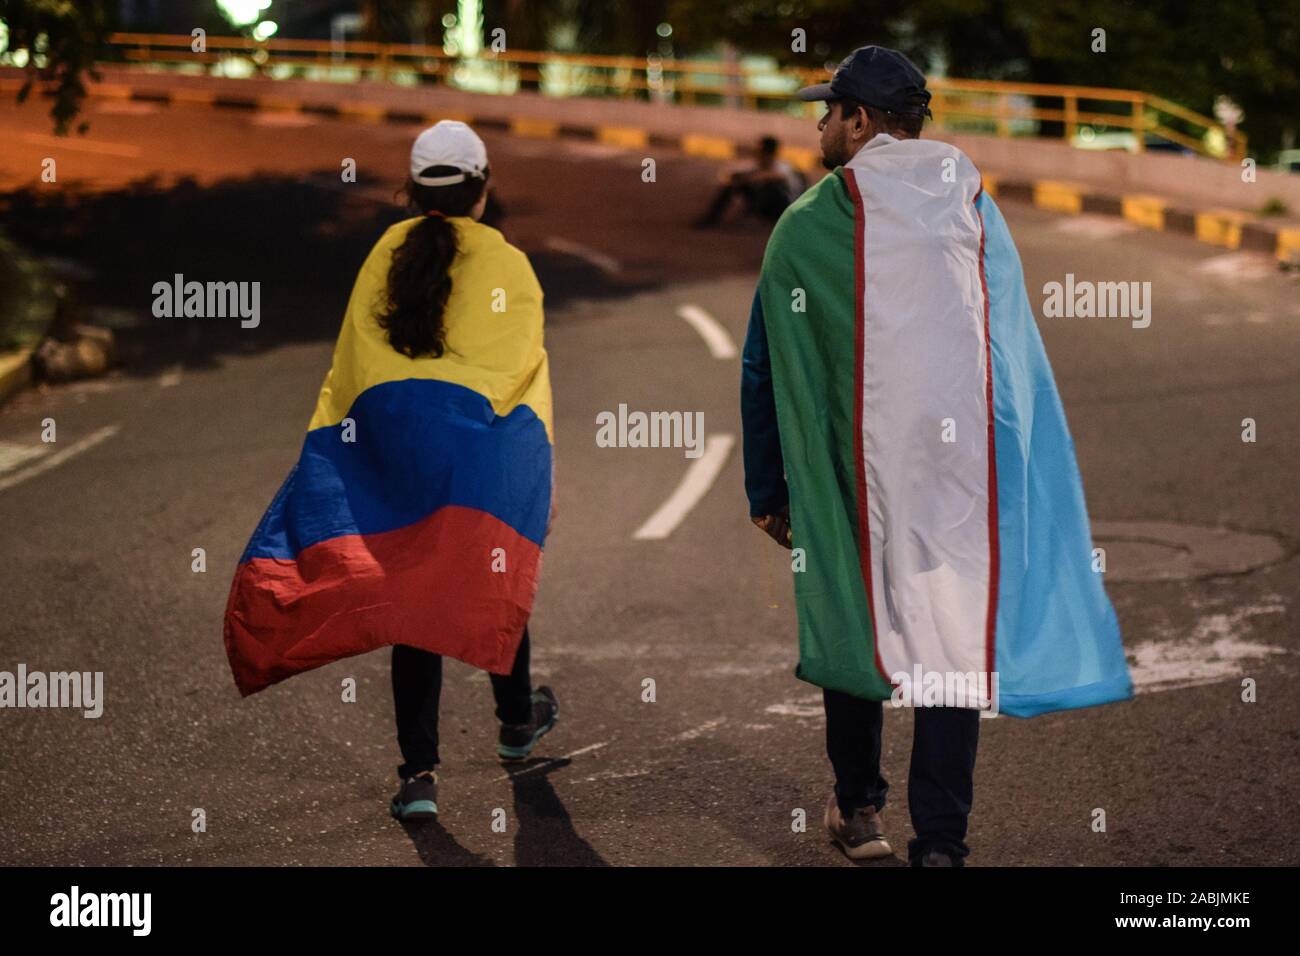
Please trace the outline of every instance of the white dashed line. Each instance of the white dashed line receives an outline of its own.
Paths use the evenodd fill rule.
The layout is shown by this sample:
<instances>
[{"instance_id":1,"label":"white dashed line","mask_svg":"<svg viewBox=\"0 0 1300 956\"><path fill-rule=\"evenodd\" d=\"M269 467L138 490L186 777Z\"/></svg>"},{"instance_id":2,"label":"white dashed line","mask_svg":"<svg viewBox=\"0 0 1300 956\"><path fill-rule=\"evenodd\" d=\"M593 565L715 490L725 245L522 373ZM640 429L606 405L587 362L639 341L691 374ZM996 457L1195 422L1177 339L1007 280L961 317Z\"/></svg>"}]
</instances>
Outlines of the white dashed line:
<instances>
[{"instance_id":1,"label":"white dashed line","mask_svg":"<svg viewBox=\"0 0 1300 956\"><path fill-rule=\"evenodd\" d=\"M737 357L737 349L727 330L708 312L696 305L687 303L679 307L677 311L678 316L692 326L704 341L713 357L719 359L733 359Z\"/></svg>"},{"instance_id":2,"label":"white dashed line","mask_svg":"<svg viewBox=\"0 0 1300 956\"><path fill-rule=\"evenodd\" d=\"M110 425L99 429L86 437L66 448L43 457L27 468L18 470L0 479L0 491L4 491L29 479L52 469L66 461L111 437L119 431L119 425Z\"/></svg>"},{"instance_id":3,"label":"white dashed line","mask_svg":"<svg viewBox=\"0 0 1300 956\"><path fill-rule=\"evenodd\" d=\"M634 540L660 540L669 536L710 489L724 465L735 442L734 436L727 434L715 434L707 437L702 455L693 461L677 487L670 496L633 535Z\"/></svg>"}]
</instances>

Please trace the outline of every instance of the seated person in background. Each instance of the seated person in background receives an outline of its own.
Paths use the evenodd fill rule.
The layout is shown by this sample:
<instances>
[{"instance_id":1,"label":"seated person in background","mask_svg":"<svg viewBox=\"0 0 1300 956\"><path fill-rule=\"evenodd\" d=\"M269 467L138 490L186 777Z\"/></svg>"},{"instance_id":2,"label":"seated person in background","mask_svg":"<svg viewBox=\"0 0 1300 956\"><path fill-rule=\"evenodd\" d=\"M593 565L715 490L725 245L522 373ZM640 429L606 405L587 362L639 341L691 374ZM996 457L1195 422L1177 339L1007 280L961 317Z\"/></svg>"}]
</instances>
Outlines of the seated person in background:
<instances>
[{"instance_id":1,"label":"seated person in background","mask_svg":"<svg viewBox=\"0 0 1300 956\"><path fill-rule=\"evenodd\" d=\"M806 188L806 182L802 174L789 163L778 158L779 142L774 136L765 136L760 140L756 166L730 173L708 210L694 225L698 228L708 228L730 220L737 198L741 199L745 212L752 212L769 221L775 222L781 214Z\"/></svg>"}]
</instances>

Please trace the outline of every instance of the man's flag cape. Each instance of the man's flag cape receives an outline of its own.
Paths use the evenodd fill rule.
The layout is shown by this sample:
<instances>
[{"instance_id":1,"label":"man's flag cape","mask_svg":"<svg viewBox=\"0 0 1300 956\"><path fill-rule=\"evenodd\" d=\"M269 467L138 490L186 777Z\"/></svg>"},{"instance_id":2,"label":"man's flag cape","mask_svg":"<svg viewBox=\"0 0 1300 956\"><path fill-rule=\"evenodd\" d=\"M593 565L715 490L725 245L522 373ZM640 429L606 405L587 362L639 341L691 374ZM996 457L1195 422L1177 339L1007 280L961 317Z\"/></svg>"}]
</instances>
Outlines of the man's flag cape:
<instances>
[{"instance_id":1,"label":"man's flag cape","mask_svg":"<svg viewBox=\"0 0 1300 956\"><path fill-rule=\"evenodd\" d=\"M1074 448L1046 354L1027 298L1019 258L1005 222L968 157L947 143L897 139L881 134L796 202L779 221L766 252L753 317L766 331L795 548L802 548L807 570L794 574L800 638L800 678L869 699L887 699L895 683L920 697L920 681L952 680L946 704L970 707L994 706L1017 717L1126 699L1133 693L1116 617L1094 566L1090 530Z\"/></svg>"},{"instance_id":2,"label":"man's flag cape","mask_svg":"<svg viewBox=\"0 0 1300 956\"><path fill-rule=\"evenodd\" d=\"M441 358L409 359L393 349L374 315L382 308L392 253L419 218L390 227L369 255L355 283L333 359L297 462L253 534L236 571L225 617L225 641L236 684L245 696L299 672L386 645L405 644L453 657L496 673L509 673L534 601L551 501L552 464L550 383L543 337L542 292L526 257L497 231L466 218L452 218L460 248L450 272L453 288L445 311L446 351Z\"/></svg>"}]
</instances>

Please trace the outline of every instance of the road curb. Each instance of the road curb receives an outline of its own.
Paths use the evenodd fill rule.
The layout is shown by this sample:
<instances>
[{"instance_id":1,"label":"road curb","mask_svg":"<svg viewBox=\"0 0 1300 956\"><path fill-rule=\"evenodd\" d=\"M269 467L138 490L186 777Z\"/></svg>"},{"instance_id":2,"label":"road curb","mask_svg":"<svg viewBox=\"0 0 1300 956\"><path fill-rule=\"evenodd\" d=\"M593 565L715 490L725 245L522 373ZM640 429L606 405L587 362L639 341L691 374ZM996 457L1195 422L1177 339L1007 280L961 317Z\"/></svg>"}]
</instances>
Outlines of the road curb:
<instances>
[{"instance_id":1,"label":"road curb","mask_svg":"<svg viewBox=\"0 0 1300 956\"><path fill-rule=\"evenodd\" d=\"M590 140L629 149L668 147L688 155L723 160L754 156L754 145L694 132L672 137L637 126L579 125L524 116L474 116L459 112L414 112L365 101L313 102L278 96L228 96L185 88L171 90L139 89L120 83L91 85L88 92L93 96L167 104L205 105L217 108L355 118L370 122L414 124L453 118L486 129L500 130L524 137ZM993 197L1027 201L1040 208L1065 215L1093 214L1120 217L1142 228L1182 234L1208 244L1232 250L1252 250L1271 254L1281 262L1300 262L1300 228L1273 224L1242 210L1185 207L1153 194L1114 194L1083 184L1053 180L1023 180L985 173L984 188ZM787 146L780 155L808 175L821 169L816 150ZM3 90L13 81L0 81Z\"/></svg>"},{"instance_id":2,"label":"road curb","mask_svg":"<svg viewBox=\"0 0 1300 956\"><path fill-rule=\"evenodd\" d=\"M0 353L0 405L4 404L12 396L30 384L32 375L31 358L34 350L30 348Z\"/></svg>"},{"instance_id":3,"label":"road curb","mask_svg":"<svg viewBox=\"0 0 1300 956\"><path fill-rule=\"evenodd\" d=\"M1161 197L1148 194L1112 194L1074 183L1006 179L985 175L985 188L992 196L1027 201L1042 209L1068 215L1090 214L1116 216L1142 228L1184 234L1201 242L1233 250L1247 250L1271 253L1281 262L1300 261L1300 229L1271 224L1241 210L1187 208Z\"/></svg>"}]
</instances>

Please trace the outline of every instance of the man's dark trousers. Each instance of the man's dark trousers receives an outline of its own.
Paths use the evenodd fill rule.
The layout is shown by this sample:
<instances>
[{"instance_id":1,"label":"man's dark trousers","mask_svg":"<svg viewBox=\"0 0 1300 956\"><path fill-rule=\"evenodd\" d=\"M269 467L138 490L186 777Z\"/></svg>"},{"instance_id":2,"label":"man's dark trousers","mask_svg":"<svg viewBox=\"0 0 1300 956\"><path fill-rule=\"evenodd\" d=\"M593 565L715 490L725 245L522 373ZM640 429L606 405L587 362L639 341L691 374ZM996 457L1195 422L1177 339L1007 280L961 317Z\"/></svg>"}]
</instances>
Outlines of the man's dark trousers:
<instances>
[{"instance_id":1,"label":"man's dark trousers","mask_svg":"<svg viewBox=\"0 0 1300 956\"><path fill-rule=\"evenodd\" d=\"M913 744L908 784L908 803L916 838L908 842L908 857L914 859L933 849L946 853L959 865L969 851L964 841L973 797L973 779L980 719L978 709L918 706L915 711ZM857 807L874 806L878 811L884 807L888 784L880 771L883 702L862 699L827 688L824 692L827 750L836 776L836 798L842 812L849 814Z\"/></svg>"}]
</instances>

